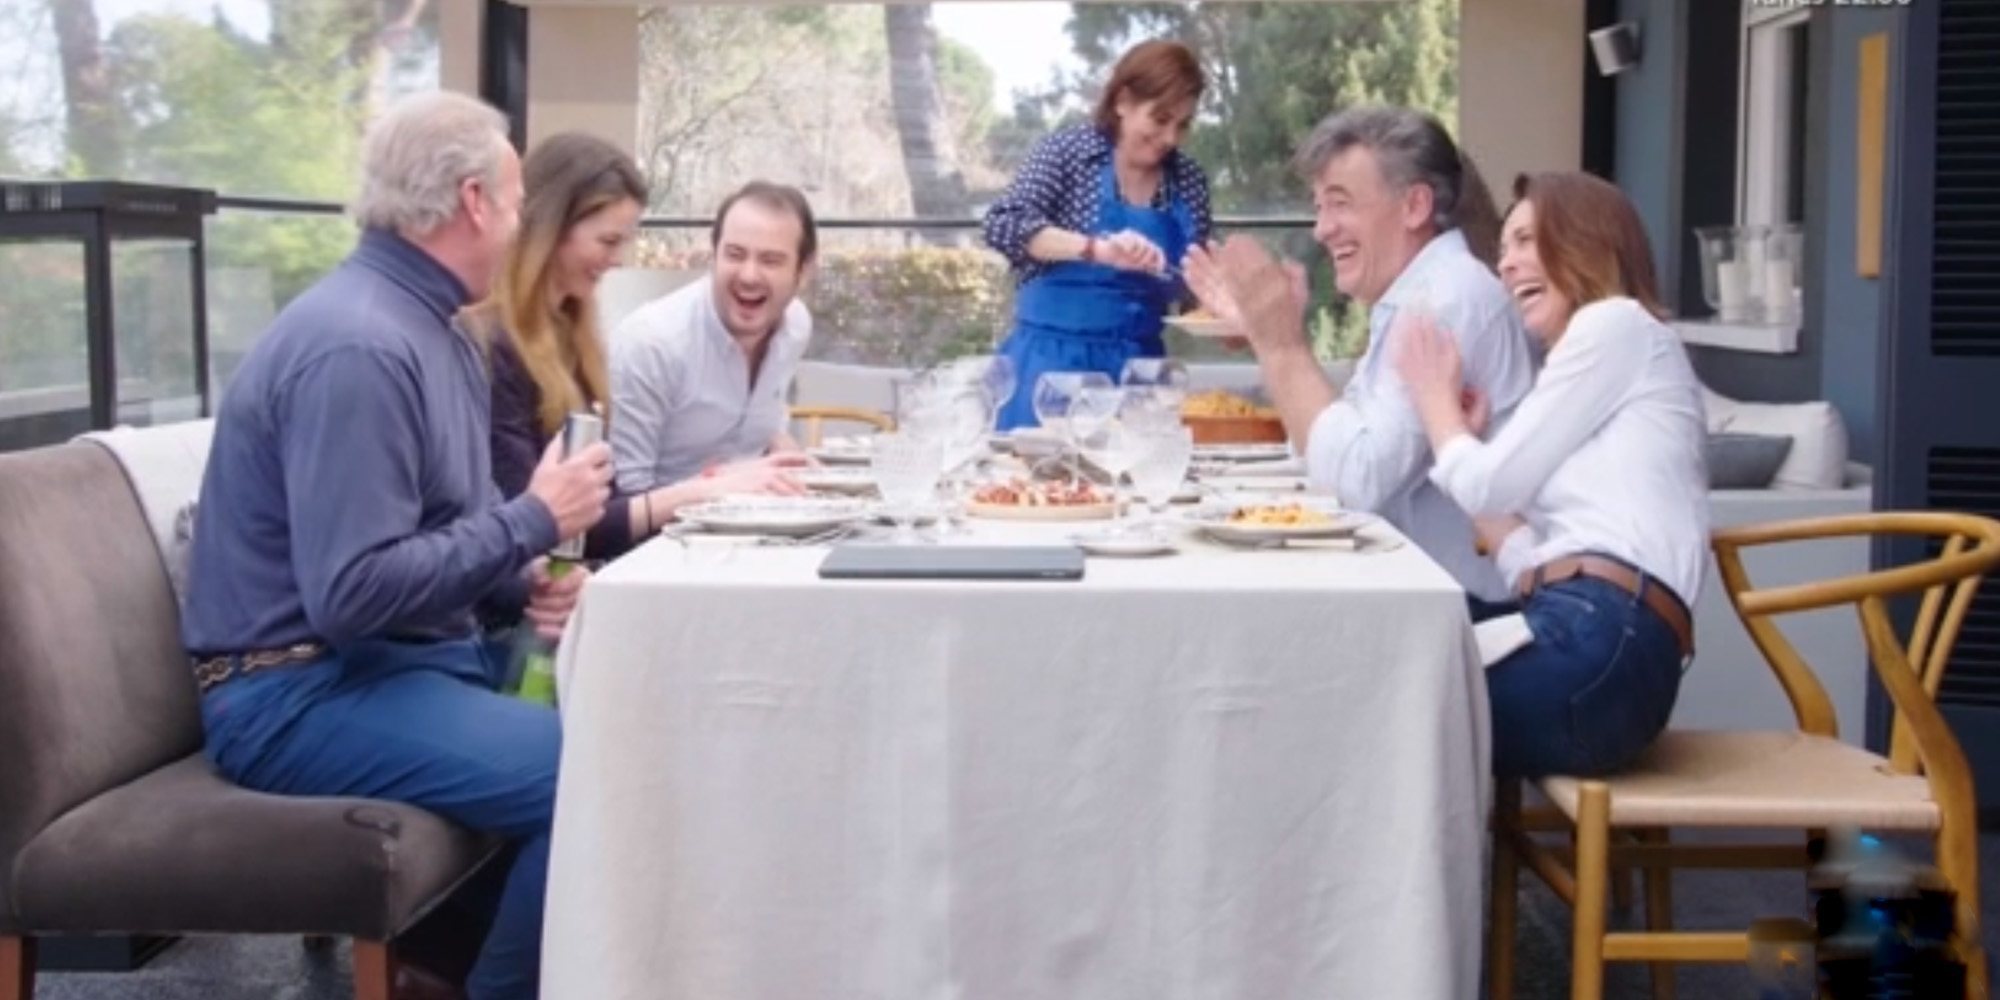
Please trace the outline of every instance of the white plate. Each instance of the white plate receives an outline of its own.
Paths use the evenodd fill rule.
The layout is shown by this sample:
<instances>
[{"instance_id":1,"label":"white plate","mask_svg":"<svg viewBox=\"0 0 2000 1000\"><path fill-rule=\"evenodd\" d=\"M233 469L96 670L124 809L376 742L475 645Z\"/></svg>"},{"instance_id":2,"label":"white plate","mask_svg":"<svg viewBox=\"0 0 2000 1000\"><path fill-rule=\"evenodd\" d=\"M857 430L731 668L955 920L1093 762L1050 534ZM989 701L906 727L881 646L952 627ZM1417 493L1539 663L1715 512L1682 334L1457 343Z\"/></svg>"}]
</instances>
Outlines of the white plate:
<instances>
[{"instance_id":1,"label":"white plate","mask_svg":"<svg viewBox=\"0 0 2000 1000\"><path fill-rule=\"evenodd\" d=\"M795 477L800 484L810 490L849 494L864 494L874 492L875 478L871 469L857 466L835 466L833 467L807 468L796 471Z\"/></svg>"},{"instance_id":2,"label":"white plate","mask_svg":"<svg viewBox=\"0 0 2000 1000\"><path fill-rule=\"evenodd\" d=\"M1365 515L1307 501L1286 501L1295 502L1328 516L1330 523L1311 525L1280 525L1230 522L1229 518L1244 505L1218 504L1195 509L1186 514L1187 521L1217 540L1237 544L1263 544L1296 540L1340 539L1353 536L1368 520Z\"/></svg>"},{"instance_id":3,"label":"white plate","mask_svg":"<svg viewBox=\"0 0 2000 1000\"><path fill-rule=\"evenodd\" d=\"M773 535L797 537L816 534L848 524L867 516L869 505L855 500L802 497L743 497L724 499L686 506L678 511L679 520L715 533Z\"/></svg>"},{"instance_id":4,"label":"white plate","mask_svg":"<svg viewBox=\"0 0 2000 1000\"><path fill-rule=\"evenodd\" d=\"M1172 554L1178 552L1178 547L1171 539L1148 532L1107 533L1079 534L1071 537L1071 542L1088 554L1097 556L1133 558Z\"/></svg>"},{"instance_id":5,"label":"white plate","mask_svg":"<svg viewBox=\"0 0 2000 1000\"><path fill-rule=\"evenodd\" d=\"M1067 449L1067 443L1057 432L1045 427L1018 428L1002 437L996 438L996 443L1006 450L1024 459L1032 460L1060 455Z\"/></svg>"},{"instance_id":6,"label":"white plate","mask_svg":"<svg viewBox=\"0 0 2000 1000\"><path fill-rule=\"evenodd\" d=\"M1111 519L1117 515L1117 505L1109 501L1089 504L1050 505L999 504L968 502L965 506L966 514L971 517L1002 520L1045 521L1074 521Z\"/></svg>"},{"instance_id":7,"label":"white plate","mask_svg":"<svg viewBox=\"0 0 2000 1000\"><path fill-rule=\"evenodd\" d=\"M808 449L808 454L822 463L832 465L865 465L871 461L873 452L872 438L866 437L827 438L819 445Z\"/></svg>"},{"instance_id":8,"label":"white plate","mask_svg":"<svg viewBox=\"0 0 2000 1000\"><path fill-rule=\"evenodd\" d=\"M1207 444L1196 445L1193 449L1193 460L1198 463L1208 462L1246 463L1251 462L1276 462L1292 458L1289 445L1281 442L1265 443Z\"/></svg>"},{"instance_id":9,"label":"white plate","mask_svg":"<svg viewBox=\"0 0 2000 1000\"><path fill-rule=\"evenodd\" d=\"M1236 336L1229 326L1220 319L1212 317L1168 316L1166 322L1194 336L1213 338L1222 338Z\"/></svg>"}]
</instances>

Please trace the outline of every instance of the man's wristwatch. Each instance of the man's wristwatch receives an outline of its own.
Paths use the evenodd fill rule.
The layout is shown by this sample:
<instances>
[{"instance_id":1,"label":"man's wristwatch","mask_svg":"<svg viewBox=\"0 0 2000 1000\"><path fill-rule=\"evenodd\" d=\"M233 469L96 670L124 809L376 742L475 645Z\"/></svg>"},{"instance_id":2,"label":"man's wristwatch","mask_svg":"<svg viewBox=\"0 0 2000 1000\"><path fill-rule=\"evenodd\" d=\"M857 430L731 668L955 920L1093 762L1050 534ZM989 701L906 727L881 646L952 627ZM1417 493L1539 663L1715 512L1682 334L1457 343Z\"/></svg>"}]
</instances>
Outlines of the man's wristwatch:
<instances>
[{"instance_id":1,"label":"man's wristwatch","mask_svg":"<svg viewBox=\"0 0 2000 1000\"><path fill-rule=\"evenodd\" d=\"M1081 253L1081 260L1088 262L1095 262L1096 258L1096 248L1097 242L1094 236L1086 235L1086 240Z\"/></svg>"}]
</instances>

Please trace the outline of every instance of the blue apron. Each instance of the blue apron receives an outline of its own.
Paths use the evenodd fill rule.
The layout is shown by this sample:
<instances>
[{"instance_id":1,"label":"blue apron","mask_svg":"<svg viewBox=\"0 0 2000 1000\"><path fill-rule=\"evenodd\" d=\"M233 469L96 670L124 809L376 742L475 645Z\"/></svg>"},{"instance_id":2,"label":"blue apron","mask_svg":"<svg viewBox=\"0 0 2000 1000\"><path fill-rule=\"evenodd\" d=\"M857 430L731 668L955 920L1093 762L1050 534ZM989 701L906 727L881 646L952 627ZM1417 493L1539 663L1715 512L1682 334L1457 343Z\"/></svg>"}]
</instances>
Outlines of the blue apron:
<instances>
[{"instance_id":1,"label":"blue apron","mask_svg":"<svg viewBox=\"0 0 2000 1000\"><path fill-rule=\"evenodd\" d=\"M1134 357L1159 357L1165 353L1161 335L1166 308L1181 294L1181 281L1093 262L1063 261L1049 266L1018 290L1014 328L999 350L1015 364L1017 390L1000 412L997 425L1000 430L1037 425L1032 402L1039 375L1055 371L1100 371L1117 381L1126 362ZM1177 194L1165 210L1128 205L1118 194L1113 167L1108 161L1099 172L1098 237L1130 229L1146 237L1162 250L1169 265L1178 266L1196 230L1190 210Z\"/></svg>"}]
</instances>

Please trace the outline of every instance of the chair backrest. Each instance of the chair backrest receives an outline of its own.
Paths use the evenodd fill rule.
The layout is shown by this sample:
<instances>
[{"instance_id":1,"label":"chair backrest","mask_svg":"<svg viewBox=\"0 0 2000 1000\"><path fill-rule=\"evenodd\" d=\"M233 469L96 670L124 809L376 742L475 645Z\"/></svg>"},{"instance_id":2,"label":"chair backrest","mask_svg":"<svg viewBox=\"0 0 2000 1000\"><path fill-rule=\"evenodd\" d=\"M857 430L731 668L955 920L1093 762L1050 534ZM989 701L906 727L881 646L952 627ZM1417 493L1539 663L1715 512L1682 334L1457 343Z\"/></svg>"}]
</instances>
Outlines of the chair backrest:
<instances>
[{"instance_id":1,"label":"chair backrest","mask_svg":"<svg viewBox=\"0 0 2000 1000\"><path fill-rule=\"evenodd\" d=\"M116 458L95 443L73 443L0 456L0 615L0 927L12 918L8 873L18 849L57 816L92 797L199 749L202 732L194 687L181 646L177 606L146 518Z\"/></svg>"},{"instance_id":2,"label":"chair backrest","mask_svg":"<svg viewBox=\"0 0 2000 1000\"><path fill-rule=\"evenodd\" d=\"M619 267L606 272L599 283L596 294L599 328L608 335L625 317L643 305L673 292L707 274L701 270L676 270L635 267Z\"/></svg>"},{"instance_id":3,"label":"chair backrest","mask_svg":"<svg viewBox=\"0 0 2000 1000\"><path fill-rule=\"evenodd\" d=\"M864 408L837 406L793 406L790 410L790 418L797 427L796 438L805 447L816 447L822 443L825 421L835 421L864 425L874 432L887 432L895 429L895 419L884 412Z\"/></svg>"},{"instance_id":4,"label":"chair backrest","mask_svg":"<svg viewBox=\"0 0 2000 1000\"><path fill-rule=\"evenodd\" d=\"M1772 620L1788 613L1845 605L1856 607L1871 664L1896 709L1888 755L1893 770L1926 776L1941 807L1973 809L1971 773L1962 750L1933 700L1980 581L2000 560L2000 521L1975 515L1934 512L1876 512L1719 528L1712 537L1717 567L1734 607L1791 699L1803 730L1834 736L1833 710L1811 669ZM1938 554L1910 564L1801 584L1754 589L1744 569L1740 550L1747 547L1855 535L1918 537L1933 543ZM1889 613L1888 599L1905 595L1922 595L1908 638L1899 637Z\"/></svg>"}]
</instances>

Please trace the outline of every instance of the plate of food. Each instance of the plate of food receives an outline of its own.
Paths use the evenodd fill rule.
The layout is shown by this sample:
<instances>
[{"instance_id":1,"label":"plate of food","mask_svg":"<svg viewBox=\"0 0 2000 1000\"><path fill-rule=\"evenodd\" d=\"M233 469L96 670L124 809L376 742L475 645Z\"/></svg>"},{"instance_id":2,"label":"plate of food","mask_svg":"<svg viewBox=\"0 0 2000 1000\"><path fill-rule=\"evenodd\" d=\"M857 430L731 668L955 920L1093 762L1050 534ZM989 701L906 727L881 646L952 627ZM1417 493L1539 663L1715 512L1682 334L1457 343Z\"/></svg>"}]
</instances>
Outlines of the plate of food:
<instances>
[{"instance_id":1,"label":"plate of food","mask_svg":"<svg viewBox=\"0 0 2000 1000\"><path fill-rule=\"evenodd\" d=\"M1109 519L1117 514L1117 506L1109 493L1087 481L1044 481L1015 478L981 486L972 495L964 508L969 516L993 519L1059 521Z\"/></svg>"},{"instance_id":2,"label":"plate of food","mask_svg":"<svg viewBox=\"0 0 2000 1000\"><path fill-rule=\"evenodd\" d=\"M826 438L819 444L806 450L809 455L825 465L865 465L873 459L873 441L871 437L863 435L850 436Z\"/></svg>"},{"instance_id":3,"label":"plate of food","mask_svg":"<svg viewBox=\"0 0 2000 1000\"><path fill-rule=\"evenodd\" d=\"M1196 444L1193 449L1192 458L1195 462L1227 463L1231 465L1264 462L1285 462L1292 458L1289 444L1282 442L1242 442L1232 443Z\"/></svg>"},{"instance_id":4,"label":"plate of food","mask_svg":"<svg viewBox=\"0 0 2000 1000\"><path fill-rule=\"evenodd\" d=\"M1178 552L1178 546L1171 538L1145 531L1103 531L1074 535L1071 539L1072 543L1089 555L1120 558L1139 558L1172 554Z\"/></svg>"},{"instance_id":5,"label":"plate of food","mask_svg":"<svg viewBox=\"0 0 2000 1000\"><path fill-rule=\"evenodd\" d=\"M852 495L874 493L875 479L872 469L865 466L847 465L823 465L798 469L794 475L799 484L809 490L819 492Z\"/></svg>"},{"instance_id":6,"label":"plate of food","mask_svg":"<svg viewBox=\"0 0 2000 1000\"><path fill-rule=\"evenodd\" d=\"M1353 536L1365 522L1364 516L1331 505L1303 501L1216 504L1189 512L1186 519L1217 540L1237 544L1268 544L1296 540L1338 539Z\"/></svg>"},{"instance_id":7,"label":"plate of food","mask_svg":"<svg viewBox=\"0 0 2000 1000\"><path fill-rule=\"evenodd\" d=\"M1220 318L1202 309L1196 309L1188 312L1166 318L1166 322L1194 336L1210 338L1225 338L1237 336L1232 327Z\"/></svg>"},{"instance_id":8,"label":"plate of food","mask_svg":"<svg viewBox=\"0 0 2000 1000\"><path fill-rule=\"evenodd\" d=\"M733 496L683 507L676 514L682 522L717 534L746 534L800 537L817 534L852 523L870 514L870 506L858 500L816 497Z\"/></svg>"},{"instance_id":9,"label":"plate of food","mask_svg":"<svg viewBox=\"0 0 2000 1000\"><path fill-rule=\"evenodd\" d=\"M1182 421L1190 430L1196 447L1221 445L1262 444L1283 447L1287 439L1285 428L1276 410L1243 396L1220 388L1192 394L1183 401L1181 408Z\"/></svg>"}]
</instances>

